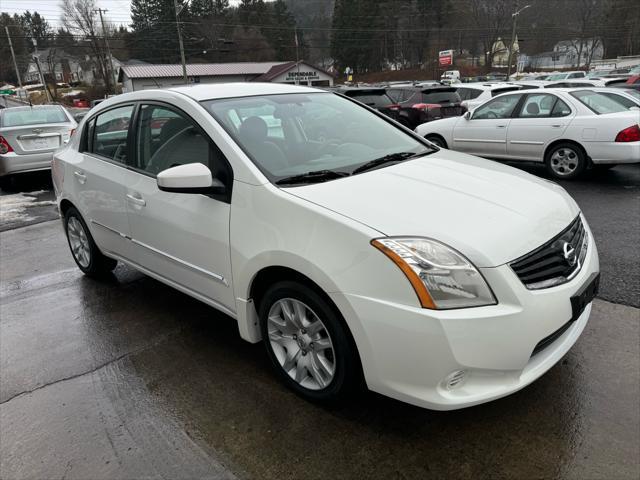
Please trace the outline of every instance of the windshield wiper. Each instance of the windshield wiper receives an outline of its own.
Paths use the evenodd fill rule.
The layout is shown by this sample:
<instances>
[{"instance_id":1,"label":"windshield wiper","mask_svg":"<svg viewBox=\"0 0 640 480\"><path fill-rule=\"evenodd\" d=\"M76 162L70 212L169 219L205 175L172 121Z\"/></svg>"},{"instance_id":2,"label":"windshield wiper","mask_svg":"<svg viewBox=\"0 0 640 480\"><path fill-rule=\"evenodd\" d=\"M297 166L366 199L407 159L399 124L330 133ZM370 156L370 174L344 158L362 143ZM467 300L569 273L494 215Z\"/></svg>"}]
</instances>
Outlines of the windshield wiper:
<instances>
[{"instance_id":1,"label":"windshield wiper","mask_svg":"<svg viewBox=\"0 0 640 480\"><path fill-rule=\"evenodd\" d=\"M387 155L370 161L358 167L352 171L352 175L377 168L390 163L398 163L402 161L432 153L436 150L428 150L428 151L416 153L414 152L400 152Z\"/></svg>"},{"instance_id":2,"label":"windshield wiper","mask_svg":"<svg viewBox=\"0 0 640 480\"><path fill-rule=\"evenodd\" d=\"M275 182L277 185L296 184L305 184L318 183L336 179L345 177L350 175L349 173L330 170L318 170L283 178Z\"/></svg>"}]
</instances>

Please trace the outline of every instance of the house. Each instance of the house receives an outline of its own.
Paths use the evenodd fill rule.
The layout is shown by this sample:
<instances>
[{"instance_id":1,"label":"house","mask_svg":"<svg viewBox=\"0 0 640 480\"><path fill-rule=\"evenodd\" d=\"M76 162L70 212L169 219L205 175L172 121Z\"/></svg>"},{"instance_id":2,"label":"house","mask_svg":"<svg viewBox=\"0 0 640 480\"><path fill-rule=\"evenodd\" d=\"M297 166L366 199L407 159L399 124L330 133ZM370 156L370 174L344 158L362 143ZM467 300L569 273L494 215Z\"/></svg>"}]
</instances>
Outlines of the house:
<instances>
[{"instance_id":1,"label":"house","mask_svg":"<svg viewBox=\"0 0 640 480\"><path fill-rule=\"evenodd\" d=\"M286 62L250 62L228 63L186 64L188 83L211 83L250 82L254 81L279 83L298 84L313 86L333 86L334 79L333 75L318 67L302 61L298 62L290 61ZM126 64L121 66L117 80L123 84L123 92L128 92L146 89L161 88L184 85L182 65L178 64L160 64L152 65Z\"/></svg>"},{"instance_id":2,"label":"house","mask_svg":"<svg viewBox=\"0 0 640 480\"><path fill-rule=\"evenodd\" d=\"M501 38L499 36L492 46L492 65L495 67L507 67L509 60L509 40L504 40ZM519 53L519 45L517 37L516 38L513 45L512 64L516 61L517 56Z\"/></svg>"},{"instance_id":3,"label":"house","mask_svg":"<svg viewBox=\"0 0 640 480\"><path fill-rule=\"evenodd\" d=\"M595 60L602 60L604 51L601 39L597 38L581 40L577 39L560 41L556 43L552 51L531 55L529 59L528 67L534 70L545 69L579 68L588 66Z\"/></svg>"},{"instance_id":4,"label":"house","mask_svg":"<svg viewBox=\"0 0 640 480\"><path fill-rule=\"evenodd\" d=\"M61 49L50 48L36 51L33 55L39 59L40 67L43 75L48 79L66 83L84 83L89 85L102 84L102 79L97 72L96 63L90 55L73 55ZM39 73L35 60L32 58L24 75L24 79L25 83L32 82L40 82ZM117 72L122 63L112 56L114 70Z\"/></svg>"}]
</instances>

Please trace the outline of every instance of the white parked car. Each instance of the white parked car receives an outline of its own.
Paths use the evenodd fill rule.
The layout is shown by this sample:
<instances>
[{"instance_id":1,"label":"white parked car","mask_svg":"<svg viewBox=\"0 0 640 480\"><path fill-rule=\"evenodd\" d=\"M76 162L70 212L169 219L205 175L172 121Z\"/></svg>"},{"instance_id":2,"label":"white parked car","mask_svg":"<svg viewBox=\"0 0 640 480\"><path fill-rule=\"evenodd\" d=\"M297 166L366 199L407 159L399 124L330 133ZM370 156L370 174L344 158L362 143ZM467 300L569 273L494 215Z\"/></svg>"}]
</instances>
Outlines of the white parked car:
<instances>
[{"instance_id":1,"label":"white parked car","mask_svg":"<svg viewBox=\"0 0 640 480\"><path fill-rule=\"evenodd\" d=\"M489 158L544 162L550 174L557 178L568 179L576 178L592 165L610 167L619 164L640 162L640 113L629 109L619 102L602 93L587 89L546 89L507 93L496 97L463 116L434 121L418 126L416 132L439 146Z\"/></svg>"},{"instance_id":2,"label":"white parked car","mask_svg":"<svg viewBox=\"0 0 640 480\"><path fill-rule=\"evenodd\" d=\"M103 102L84 119L69 145L55 154L52 172L57 198L71 252L79 268L88 275L103 275L121 261L237 319L240 336L251 343L263 340L269 360L284 383L307 399L323 401L339 399L364 381L371 390L429 409L455 409L489 401L520 390L547 371L570 349L586 326L598 285L599 261L594 239L576 203L561 187L507 166L438 148L377 112L353 100L322 90L278 84L241 83L131 92ZM311 141L326 123L333 123L344 135L329 142ZM278 118L281 131L269 131L267 123Z\"/></svg>"},{"instance_id":3,"label":"white parked car","mask_svg":"<svg viewBox=\"0 0 640 480\"><path fill-rule=\"evenodd\" d=\"M586 74L584 71L569 71L565 72L554 73L548 76L545 80L550 81L554 81L565 80L585 78Z\"/></svg>"},{"instance_id":4,"label":"white parked car","mask_svg":"<svg viewBox=\"0 0 640 480\"><path fill-rule=\"evenodd\" d=\"M460 95L462 101L461 105L465 107L470 111L495 96L508 92L520 90L521 86L513 83L497 82L495 83L476 83L456 84L458 94Z\"/></svg>"}]
</instances>

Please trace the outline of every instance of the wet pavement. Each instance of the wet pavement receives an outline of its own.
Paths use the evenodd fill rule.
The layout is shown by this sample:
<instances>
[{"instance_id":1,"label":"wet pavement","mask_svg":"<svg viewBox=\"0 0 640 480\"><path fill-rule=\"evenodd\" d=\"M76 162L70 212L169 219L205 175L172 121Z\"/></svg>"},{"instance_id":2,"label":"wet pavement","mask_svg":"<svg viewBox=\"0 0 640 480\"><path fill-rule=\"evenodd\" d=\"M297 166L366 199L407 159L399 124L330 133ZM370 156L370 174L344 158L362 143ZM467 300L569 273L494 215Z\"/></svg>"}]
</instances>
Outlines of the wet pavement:
<instances>
[{"instance_id":1,"label":"wet pavement","mask_svg":"<svg viewBox=\"0 0 640 480\"><path fill-rule=\"evenodd\" d=\"M0 232L0 477L4 479L259 478L501 478L636 479L640 477L640 309L597 299L584 335L562 361L532 385L507 398L465 410L449 412L428 412L368 392L340 408L328 409L305 402L280 385L270 371L263 347L241 341L234 321L207 306L129 268L119 266L112 277L99 282L82 276L71 259L59 221L36 224ZM576 184L574 195L582 206L600 244L621 243L618 237L638 239L638 189L612 188L606 181ZM637 302L633 277L618 281L615 269L632 270L638 261L637 242L621 246L629 256L603 277L603 289L630 306ZM605 207L611 196L617 209ZM597 192L601 200L589 196L591 189ZM626 222L615 223L624 213Z\"/></svg>"}]
</instances>

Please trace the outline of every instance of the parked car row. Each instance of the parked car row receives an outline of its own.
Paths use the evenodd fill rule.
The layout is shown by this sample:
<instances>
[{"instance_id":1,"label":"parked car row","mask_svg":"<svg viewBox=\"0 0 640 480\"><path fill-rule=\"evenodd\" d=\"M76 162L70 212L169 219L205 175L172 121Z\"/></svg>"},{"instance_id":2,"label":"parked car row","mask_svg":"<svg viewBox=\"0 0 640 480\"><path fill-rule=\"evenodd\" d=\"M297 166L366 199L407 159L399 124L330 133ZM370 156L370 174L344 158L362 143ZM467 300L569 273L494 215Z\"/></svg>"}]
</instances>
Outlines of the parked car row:
<instances>
[{"instance_id":1,"label":"parked car row","mask_svg":"<svg viewBox=\"0 0 640 480\"><path fill-rule=\"evenodd\" d=\"M552 176L561 179L574 179L591 166L607 168L623 163L640 163L640 102L633 94L618 90L599 88L578 88L573 89L516 90L502 94L483 103L463 116L426 123L419 126L416 132L441 147L489 158L543 162Z\"/></svg>"}]
</instances>

